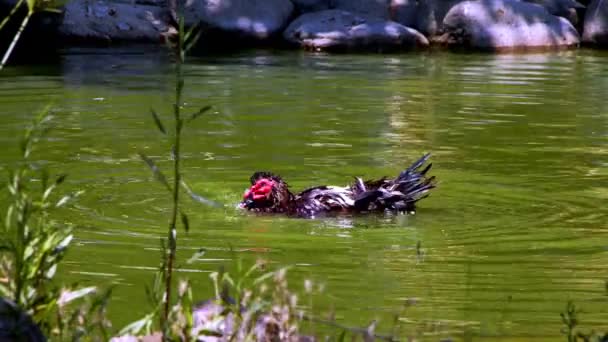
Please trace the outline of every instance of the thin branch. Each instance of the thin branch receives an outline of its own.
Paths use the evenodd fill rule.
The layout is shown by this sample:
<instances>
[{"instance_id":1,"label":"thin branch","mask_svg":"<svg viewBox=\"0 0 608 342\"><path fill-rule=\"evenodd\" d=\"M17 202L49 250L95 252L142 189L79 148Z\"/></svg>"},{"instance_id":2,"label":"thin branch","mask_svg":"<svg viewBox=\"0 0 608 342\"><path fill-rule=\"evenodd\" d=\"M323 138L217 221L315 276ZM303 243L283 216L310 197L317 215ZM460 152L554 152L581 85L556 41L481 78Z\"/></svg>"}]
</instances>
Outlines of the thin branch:
<instances>
[{"instance_id":1,"label":"thin branch","mask_svg":"<svg viewBox=\"0 0 608 342\"><path fill-rule=\"evenodd\" d=\"M1 62L0 63L0 71L4 67L8 60L8 59L17 43L28 22L30 18L33 14L33 12L28 12L28 13L22 22L21 25L19 29L15 35L9 47L5 53L3 58Z\"/></svg>"},{"instance_id":2,"label":"thin branch","mask_svg":"<svg viewBox=\"0 0 608 342\"><path fill-rule=\"evenodd\" d=\"M24 1L25 0L19 0L8 15L9 16L6 16L0 24L0 32L4 26L17 11Z\"/></svg>"}]
</instances>

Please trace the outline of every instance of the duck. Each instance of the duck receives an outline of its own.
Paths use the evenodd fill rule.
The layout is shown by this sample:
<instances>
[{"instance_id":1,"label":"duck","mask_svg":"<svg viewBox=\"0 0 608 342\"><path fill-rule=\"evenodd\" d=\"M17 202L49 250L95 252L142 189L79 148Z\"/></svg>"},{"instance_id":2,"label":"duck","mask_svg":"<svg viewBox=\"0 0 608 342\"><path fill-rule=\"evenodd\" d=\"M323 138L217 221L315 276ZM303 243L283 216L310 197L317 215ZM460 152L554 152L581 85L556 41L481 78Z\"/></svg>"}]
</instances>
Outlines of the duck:
<instances>
[{"instance_id":1,"label":"duck","mask_svg":"<svg viewBox=\"0 0 608 342\"><path fill-rule=\"evenodd\" d=\"M345 213L350 214L379 212L412 213L416 212L416 204L419 200L428 197L430 191L436 187L436 177L427 175L432 166L432 162L427 164L431 153L427 153L393 178L382 177L378 179L365 181L359 177L354 177L354 181L346 186L321 185L308 188L298 193L293 193L290 189L288 183L280 176L268 171L257 171L250 178L250 187L245 190L242 201L237 205L242 209L256 213L281 214L292 217L305 218L315 218L335 214Z\"/></svg>"}]
</instances>

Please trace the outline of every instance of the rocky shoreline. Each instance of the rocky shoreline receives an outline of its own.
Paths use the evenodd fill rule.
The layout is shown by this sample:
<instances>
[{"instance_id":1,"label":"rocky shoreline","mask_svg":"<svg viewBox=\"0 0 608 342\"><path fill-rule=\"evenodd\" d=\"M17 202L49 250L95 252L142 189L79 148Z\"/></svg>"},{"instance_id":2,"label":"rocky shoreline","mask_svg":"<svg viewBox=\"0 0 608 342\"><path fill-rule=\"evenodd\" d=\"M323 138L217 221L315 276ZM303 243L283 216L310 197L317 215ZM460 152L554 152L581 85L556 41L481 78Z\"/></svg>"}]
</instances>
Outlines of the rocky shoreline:
<instances>
[{"instance_id":1,"label":"rocky shoreline","mask_svg":"<svg viewBox=\"0 0 608 342\"><path fill-rule=\"evenodd\" d=\"M184 4L186 26L200 25L204 29L199 45L207 48L236 49L246 46L286 46L317 51L371 51L376 52L419 49L435 46L489 51L538 50L579 47L582 43L605 48L608 44L608 2L600 0L520 0L229 0L187 0ZM132 42L161 43L176 33L169 7L171 0L71 0L63 8L63 13L44 23L42 30L55 30L58 40L64 44ZM14 0L4 0L0 14L6 14Z\"/></svg>"}]
</instances>

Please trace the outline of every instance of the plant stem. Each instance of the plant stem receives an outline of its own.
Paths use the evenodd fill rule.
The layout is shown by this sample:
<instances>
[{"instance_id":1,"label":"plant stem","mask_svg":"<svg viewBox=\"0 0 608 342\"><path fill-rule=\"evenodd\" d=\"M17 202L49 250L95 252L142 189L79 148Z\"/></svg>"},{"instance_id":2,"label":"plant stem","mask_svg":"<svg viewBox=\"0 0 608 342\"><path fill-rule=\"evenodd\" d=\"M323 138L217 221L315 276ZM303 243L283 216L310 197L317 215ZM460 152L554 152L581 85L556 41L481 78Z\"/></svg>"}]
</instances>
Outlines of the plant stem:
<instances>
[{"instance_id":1,"label":"plant stem","mask_svg":"<svg viewBox=\"0 0 608 342\"><path fill-rule=\"evenodd\" d=\"M19 0L12 9L10 13L6 16L0 24L0 32L4 26L15 13L24 1L25 0Z\"/></svg>"},{"instance_id":2,"label":"plant stem","mask_svg":"<svg viewBox=\"0 0 608 342\"><path fill-rule=\"evenodd\" d=\"M23 20L9 47L5 53L3 58L1 62L0 63L0 71L3 68L12 52L12 51L16 45L16 44L25 28L30 18L33 14L35 12L29 11L25 18Z\"/></svg>"},{"instance_id":3,"label":"plant stem","mask_svg":"<svg viewBox=\"0 0 608 342\"><path fill-rule=\"evenodd\" d=\"M172 214L168 232L169 250L165 283L165 293L163 333L165 341L168 334L168 319L170 307L170 301L172 289L172 279L173 267L176 255L177 239L176 235L177 233L176 228L177 218L179 211L179 192L181 179L180 168L180 148L182 124L181 113L182 92L184 83L182 69L183 57L184 55L182 50L183 44L183 17L180 17L179 32L177 50L177 59L175 68L176 80L174 111L175 131L173 152L174 164L173 205Z\"/></svg>"}]
</instances>

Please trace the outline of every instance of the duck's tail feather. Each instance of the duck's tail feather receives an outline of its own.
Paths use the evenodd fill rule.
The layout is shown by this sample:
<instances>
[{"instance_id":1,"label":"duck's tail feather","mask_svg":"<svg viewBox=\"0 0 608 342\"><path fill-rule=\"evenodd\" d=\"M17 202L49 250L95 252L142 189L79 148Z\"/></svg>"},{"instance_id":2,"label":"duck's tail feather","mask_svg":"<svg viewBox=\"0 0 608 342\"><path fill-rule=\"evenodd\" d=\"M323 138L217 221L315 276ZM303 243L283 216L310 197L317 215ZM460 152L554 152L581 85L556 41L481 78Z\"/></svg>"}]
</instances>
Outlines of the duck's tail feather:
<instances>
[{"instance_id":1,"label":"duck's tail feather","mask_svg":"<svg viewBox=\"0 0 608 342\"><path fill-rule=\"evenodd\" d=\"M395 179L385 181L377 187L368 189L357 194L354 205L356 209L360 211L381 210L385 209L403 211L414 211L416 202L428 196L430 190L436 186L435 176L427 177L426 175L433 165L429 164L421 170L430 157L430 153L427 153L405 170L398 175Z\"/></svg>"}]
</instances>

